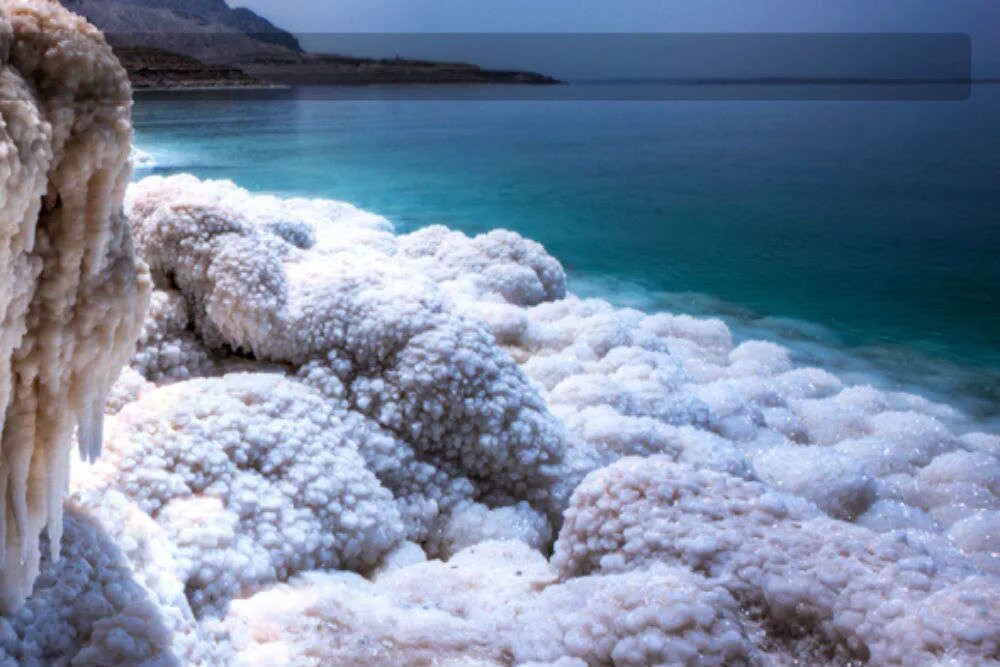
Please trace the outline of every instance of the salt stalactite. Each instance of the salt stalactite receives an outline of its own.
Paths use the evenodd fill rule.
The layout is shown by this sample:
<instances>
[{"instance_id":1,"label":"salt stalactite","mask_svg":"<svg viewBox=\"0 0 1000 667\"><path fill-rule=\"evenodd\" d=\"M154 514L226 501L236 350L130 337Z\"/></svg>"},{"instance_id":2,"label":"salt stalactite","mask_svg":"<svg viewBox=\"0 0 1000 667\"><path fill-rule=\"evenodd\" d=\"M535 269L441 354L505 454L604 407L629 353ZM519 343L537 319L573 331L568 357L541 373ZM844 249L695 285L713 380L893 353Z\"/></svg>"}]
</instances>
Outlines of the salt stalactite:
<instances>
[{"instance_id":1,"label":"salt stalactite","mask_svg":"<svg viewBox=\"0 0 1000 667\"><path fill-rule=\"evenodd\" d=\"M131 238L121 208L130 173L128 158L131 136L129 87L126 75L98 30L50 0L1 0L0 5L0 306L4 318L0 341L0 544L0 610L15 610L29 594L38 569L40 532L47 527L54 558L58 556L70 453L75 427L83 456L93 458L100 452L103 402L109 386L132 351L148 299L150 283L145 265L135 260Z\"/></svg>"}]
</instances>

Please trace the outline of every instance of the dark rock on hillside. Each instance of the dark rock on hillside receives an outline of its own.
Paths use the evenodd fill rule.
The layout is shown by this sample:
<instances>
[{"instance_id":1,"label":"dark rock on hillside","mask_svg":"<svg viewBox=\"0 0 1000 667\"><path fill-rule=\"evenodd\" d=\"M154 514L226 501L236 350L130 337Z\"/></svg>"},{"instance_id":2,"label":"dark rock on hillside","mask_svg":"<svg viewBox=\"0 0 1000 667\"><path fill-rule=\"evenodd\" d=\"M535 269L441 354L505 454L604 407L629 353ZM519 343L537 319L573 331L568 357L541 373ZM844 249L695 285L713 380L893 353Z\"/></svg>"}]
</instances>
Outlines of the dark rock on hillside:
<instances>
[{"instance_id":1,"label":"dark rock on hillside","mask_svg":"<svg viewBox=\"0 0 1000 667\"><path fill-rule=\"evenodd\" d=\"M531 72L487 70L467 63L442 63L403 59L373 59L304 53L296 38L248 9L230 7L225 0L60 0L66 7L84 16L103 31L130 74L135 88L186 88L259 86L264 82L287 85L337 84L341 85L466 83L545 84L558 83L549 77Z\"/></svg>"},{"instance_id":2,"label":"dark rock on hillside","mask_svg":"<svg viewBox=\"0 0 1000 667\"><path fill-rule=\"evenodd\" d=\"M84 16L104 32L112 46L125 47L146 46L187 55L209 63L231 63L245 58L293 56L303 52L296 38L248 9L232 9L222 0L61 0L66 7Z\"/></svg>"},{"instance_id":3,"label":"dark rock on hillside","mask_svg":"<svg viewBox=\"0 0 1000 667\"><path fill-rule=\"evenodd\" d=\"M133 88L137 90L191 88L266 87L265 83L248 75L239 69L227 65L207 64L191 57L154 48L155 47L118 47L114 50L129 74Z\"/></svg>"},{"instance_id":4,"label":"dark rock on hillside","mask_svg":"<svg viewBox=\"0 0 1000 667\"><path fill-rule=\"evenodd\" d=\"M237 64L241 70L259 79L290 85L337 85L483 83L512 84L554 84L560 82L550 77L532 72L484 69L472 64L434 62L399 58L387 59L373 59L336 55L303 54L294 58L262 58Z\"/></svg>"}]
</instances>

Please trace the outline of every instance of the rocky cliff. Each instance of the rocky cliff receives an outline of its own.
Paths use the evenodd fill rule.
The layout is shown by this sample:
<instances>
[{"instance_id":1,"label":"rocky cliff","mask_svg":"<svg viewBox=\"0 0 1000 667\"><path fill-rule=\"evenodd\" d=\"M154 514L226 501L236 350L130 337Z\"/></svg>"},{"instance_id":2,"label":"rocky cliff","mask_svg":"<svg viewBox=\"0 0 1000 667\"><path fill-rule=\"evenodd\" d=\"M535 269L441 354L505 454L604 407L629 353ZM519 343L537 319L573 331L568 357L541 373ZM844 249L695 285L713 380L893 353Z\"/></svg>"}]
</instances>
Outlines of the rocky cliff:
<instances>
[{"instance_id":1,"label":"rocky cliff","mask_svg":"<svg viewBox=\"0 0 1000 667\"><path fill-rule=\"evenodd\" d=\"M539 84L556 83L552 78L530 72L486 70L467 63L441 63L402 59L373 59L305 53L296 38L248 9L231 7L223 0L60 0L66 7L84 16L102 30L127 69L135 89L173 88L243 87L273 84L292 85L355 85L411 83L494 83Z\"/></svg>"},{"instance_id":2,"label":"rocky cliff","mask_svg":"<svg viewBox=\"0 0 1000 667\"><path fill-rule=\"evenodd\" d=\"M231 63L239 60L266 57L294 56L302 51L296 38L248 9L232 8L223 0L61 0L64 6L84 16L102 30L113 47L153 47L190 56L212 64Z\"/></svg>"}]
</instances>

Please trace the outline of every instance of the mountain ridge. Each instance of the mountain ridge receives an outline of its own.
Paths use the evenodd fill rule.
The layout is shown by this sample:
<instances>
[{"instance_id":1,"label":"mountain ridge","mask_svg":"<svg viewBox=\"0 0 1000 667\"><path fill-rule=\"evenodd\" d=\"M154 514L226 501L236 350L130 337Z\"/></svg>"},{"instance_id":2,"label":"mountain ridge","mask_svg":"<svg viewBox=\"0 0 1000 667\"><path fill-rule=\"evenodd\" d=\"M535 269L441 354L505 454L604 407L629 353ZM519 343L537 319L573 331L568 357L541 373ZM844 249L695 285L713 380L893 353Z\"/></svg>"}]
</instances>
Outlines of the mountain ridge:
<instances>
[{"instance_id":1,"label":"mountain ridge","mask_svg":"<svg viewBox=\"0 0 1000 667\"><path fill-rule=\"evenodd\" d=\"M63 5L86 18L103 32L129 73L134 89L216 88L315 85L428 84L460 83L541 84L559 83L549 77L533 72L490 70L466 63L442 63L401 58L389 59L356 58L344 55L306 53L296 37L246 7L230 7L225 0L60 0Z\"/></svg>"},{"instance_id":2,"label":"mountain ridge","mask_svg":"<svg viewBox=\"0 0 1000 667\"><path fill-rule=\"evenodd\" d=\"M247 58L287 56L301 54L303 50L296 37L246 7L231 8L224 0L61 0L63 5L86 18L103 31L112 47L150 47L178 53L209 63L228 63Z\"/></svg>"}]
</instances>

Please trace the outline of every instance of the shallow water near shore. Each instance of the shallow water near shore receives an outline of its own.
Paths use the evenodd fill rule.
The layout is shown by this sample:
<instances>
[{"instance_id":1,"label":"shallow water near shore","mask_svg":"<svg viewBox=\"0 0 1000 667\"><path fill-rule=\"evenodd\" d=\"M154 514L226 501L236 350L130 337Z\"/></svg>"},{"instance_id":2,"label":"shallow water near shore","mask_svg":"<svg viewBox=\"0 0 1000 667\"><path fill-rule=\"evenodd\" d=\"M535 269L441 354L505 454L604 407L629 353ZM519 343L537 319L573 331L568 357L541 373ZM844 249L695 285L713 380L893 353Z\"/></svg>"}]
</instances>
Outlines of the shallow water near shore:
<instances>
[{"instance_id":1,"label":"shallow water near shore","mask_svg":"<svg viewBox=\"0 0 1000 667\"><path fill-rule=\"evenodd\" d=\"M388 217L403 231L438 222L472 234L504 226L541 242L568 267L573 290L650 310L664 309L726 319L738 337L763 337L787 344L800 362L822 366L852 380L917 391L960 408L995 427L1000 412L1000 166L1000 87L982 86L965 102L680 102L412 100L401 90L397 99L367 100L215 98L191 94L169 99L139 99L134 112L138 145L150 154L136 174L189 172L203 178L226 178L250 190L345 200Z\"/></svg>"}]
</instances>

